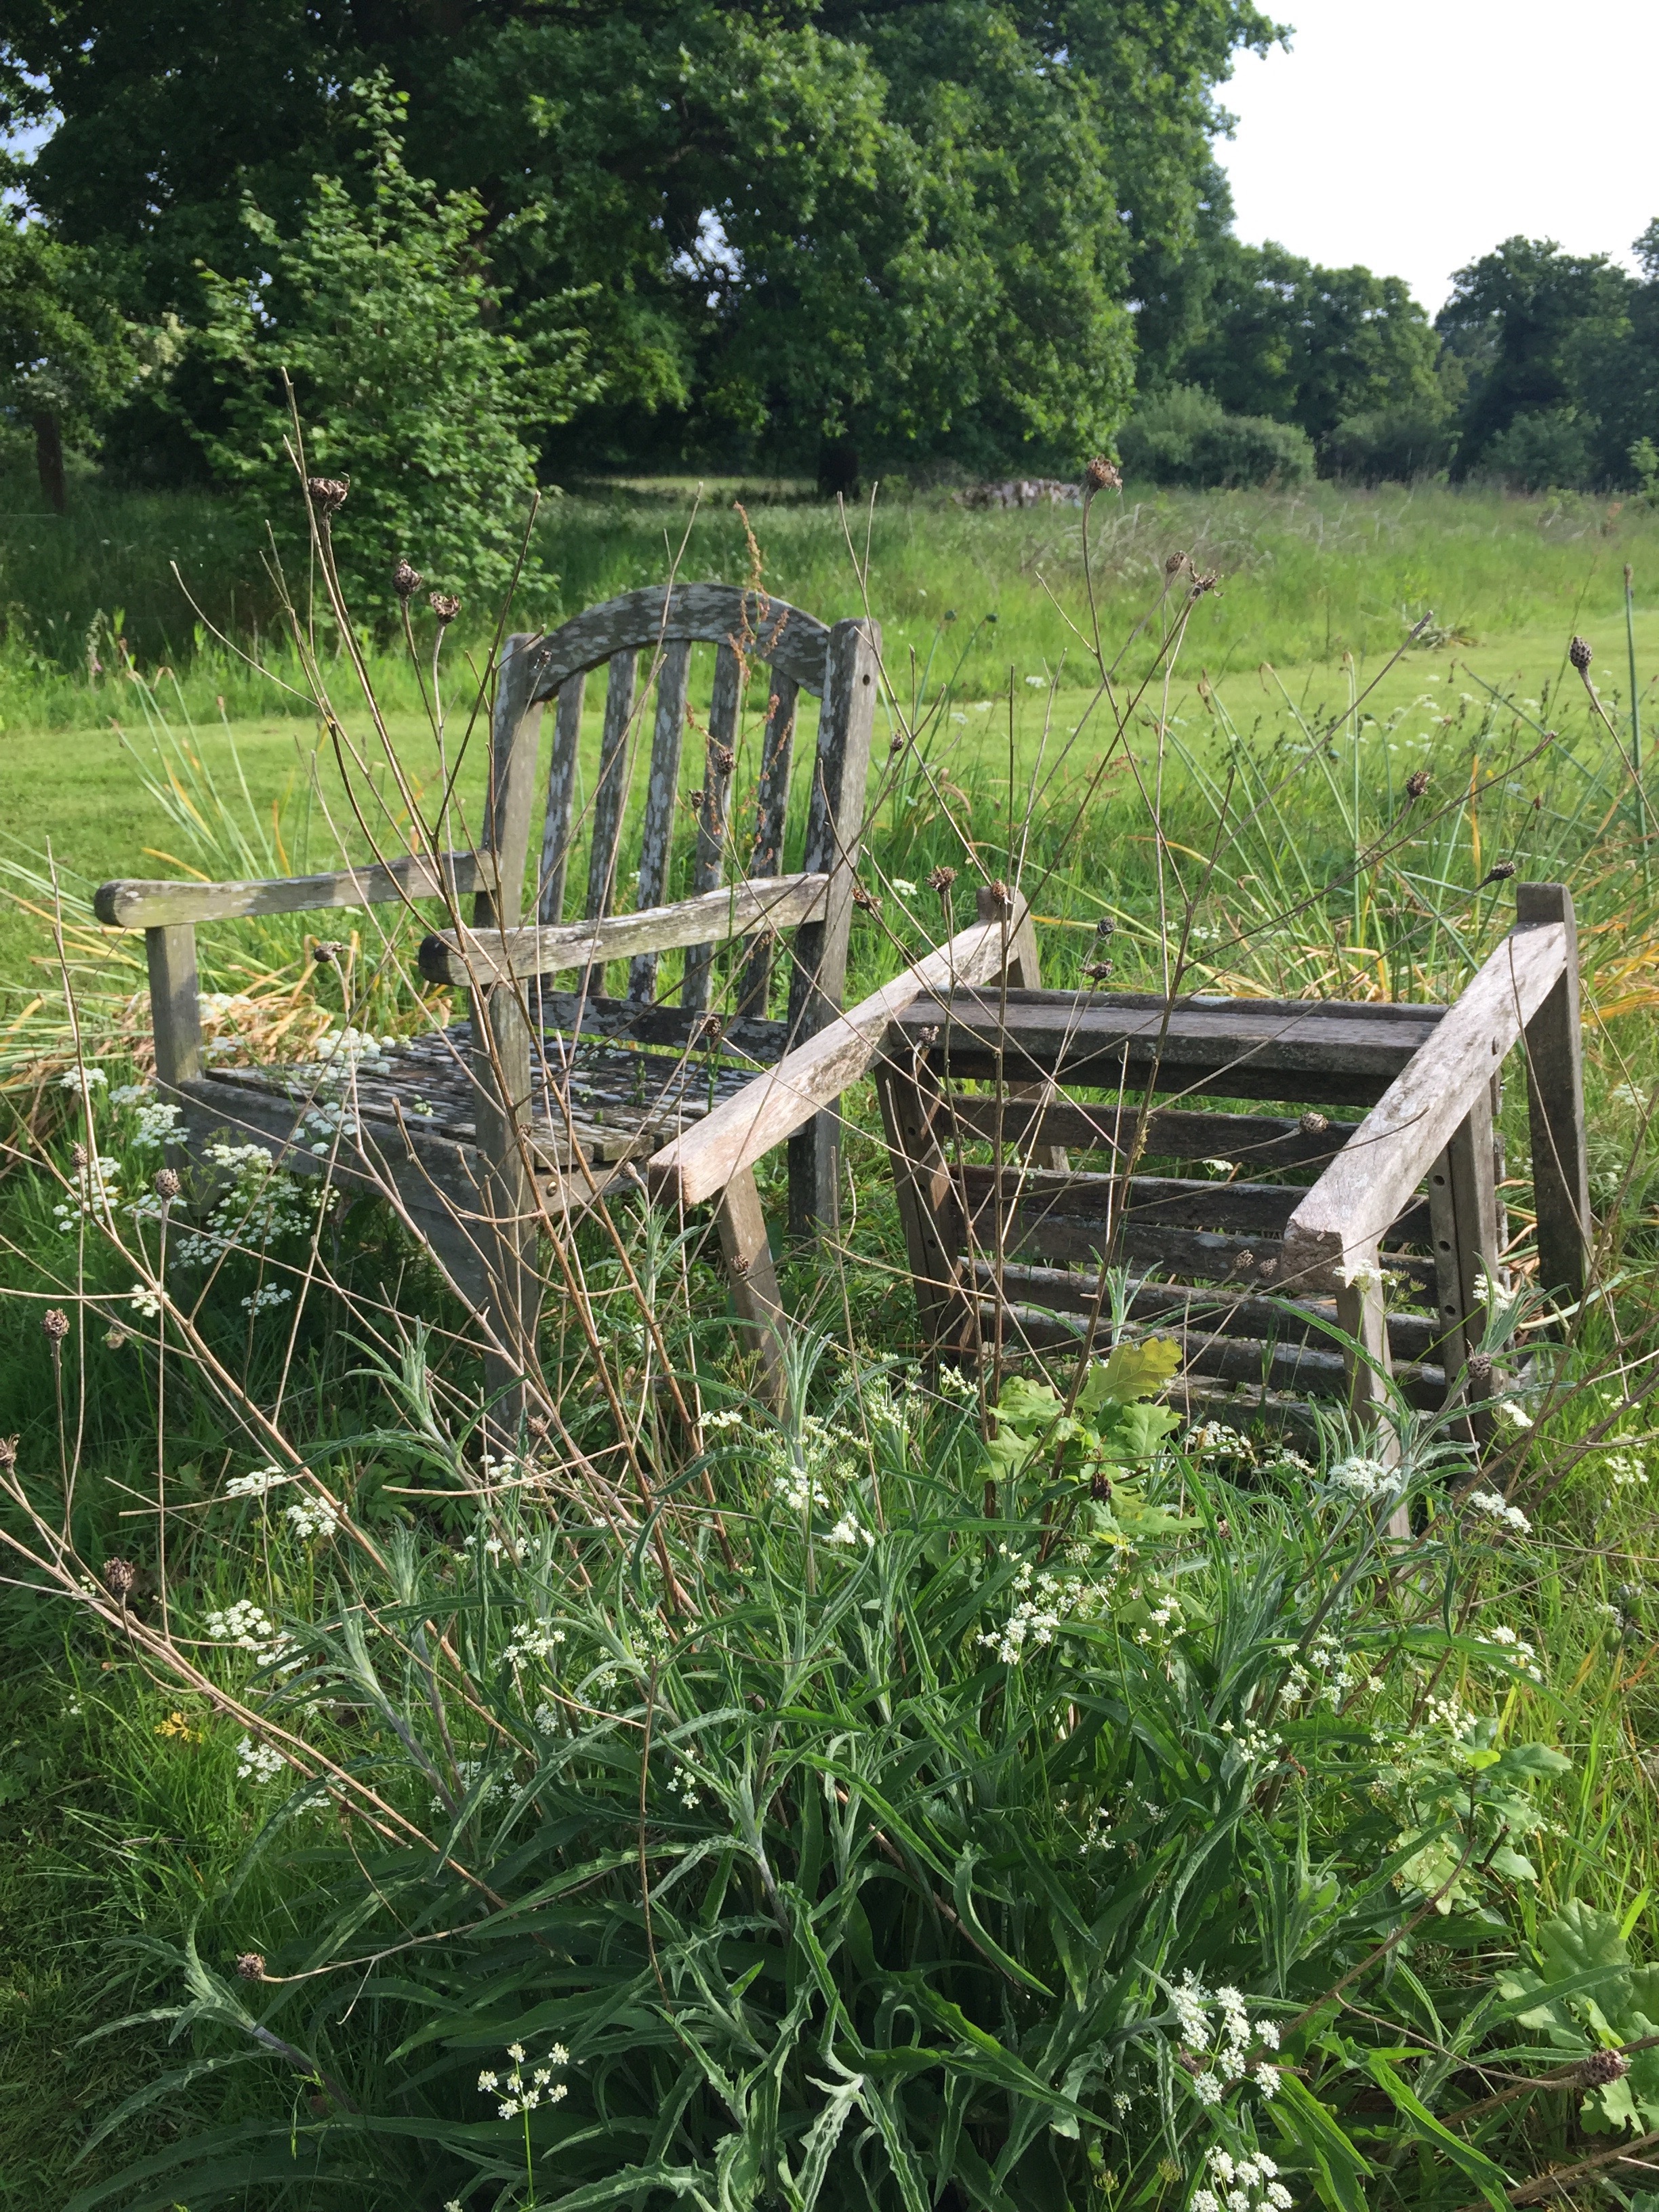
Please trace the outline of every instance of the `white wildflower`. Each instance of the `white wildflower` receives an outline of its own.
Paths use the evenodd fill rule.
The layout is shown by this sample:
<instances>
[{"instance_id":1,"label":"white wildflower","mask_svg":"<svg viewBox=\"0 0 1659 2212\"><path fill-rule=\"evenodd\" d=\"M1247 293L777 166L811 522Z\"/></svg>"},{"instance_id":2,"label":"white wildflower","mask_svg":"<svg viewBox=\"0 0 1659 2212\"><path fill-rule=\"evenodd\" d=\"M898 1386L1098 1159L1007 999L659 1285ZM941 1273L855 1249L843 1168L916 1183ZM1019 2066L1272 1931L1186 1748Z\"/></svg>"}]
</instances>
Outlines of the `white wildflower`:
<instances>
[{"instance_id":1,"label":"white wildflower","mask_svg":"<svg viewBox=\"0 0 1659 2212\"><path fill-rule=\"evenodd\" d=\"M270 1746L258 1743L244 1734L238 1747L238 1778L251 1778L259 1784L269 1783L283 1772L285 1763L281 1754Z\"/></svg>"}]
</instances>

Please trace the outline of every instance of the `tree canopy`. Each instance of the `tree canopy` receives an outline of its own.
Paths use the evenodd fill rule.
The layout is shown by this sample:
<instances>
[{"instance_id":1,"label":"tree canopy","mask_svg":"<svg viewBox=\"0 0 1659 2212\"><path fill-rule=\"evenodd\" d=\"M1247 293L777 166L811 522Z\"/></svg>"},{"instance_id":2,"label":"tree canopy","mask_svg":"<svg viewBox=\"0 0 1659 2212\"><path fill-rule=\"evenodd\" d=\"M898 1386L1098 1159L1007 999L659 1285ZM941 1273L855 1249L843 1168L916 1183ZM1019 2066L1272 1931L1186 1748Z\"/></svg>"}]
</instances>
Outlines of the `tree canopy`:
<instances>
[{"instance_id":1,"label":"tree canopy","mask_svg":"<svg viewBox=\"0 0 1659 2212\"><path fill-rule=\"evenodd\" d=\"M1136 371L1133 300L1150 268L1187 252L1200 232L1217 88L1240 46L1264 46L1275 27L1247 0L1066 0L1039 9L984 0L876 0L869 6L704 0L283 0L232 11L203 0L14 0L3 89L14 118L51 107L59 119L27 174L29 196L59 235L113 256L129 315L203 319L204 266L226 279L253 276L261 249L241 212L250 202L290 232L318 175L345 170L349 112L339 88L381 70L407 98L410 168L477 199L480 242L507 313L580 291L599 400L581 424L584 452L710 446L785 459L848 438L874 460L1031 449L1069 462L1109 439L1127 407Z\"/></svg>"}]
</instances>

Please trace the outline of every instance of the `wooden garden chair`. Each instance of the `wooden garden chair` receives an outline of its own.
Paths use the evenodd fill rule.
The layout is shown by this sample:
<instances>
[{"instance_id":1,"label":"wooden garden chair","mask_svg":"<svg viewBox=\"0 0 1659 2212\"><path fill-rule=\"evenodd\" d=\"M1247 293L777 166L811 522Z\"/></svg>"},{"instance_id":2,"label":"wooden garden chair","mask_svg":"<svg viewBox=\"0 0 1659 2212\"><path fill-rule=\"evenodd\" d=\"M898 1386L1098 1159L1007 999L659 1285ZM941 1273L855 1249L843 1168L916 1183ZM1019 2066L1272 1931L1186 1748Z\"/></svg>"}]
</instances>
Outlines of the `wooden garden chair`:
<instances>
[{"instance_id":1,"label":"wooden garden chair","mask_svg":"<svg viewBox=\"0 0 1659 2212\"><path fill-rule=\"evenodd\" d=\"M1012 1352L1077 1343L1113 1316L1100 1279L1103 1261L1127 1268L1130 1316L1182 1338L1188 1407L1308 1425L1308 1401L1340 1395L1374 1418L1393 1382L1417 1407L1464 1403L1478 1434L1490 1378L1468 1364L1483 1334L1485 1285L1502 1281L1506 1236L1494 1119L1505 1057L1519 1042L1526 1060L1540 1286L1571 1304L1583 1295L1589 1236L1575 917L1564 886L1522 884L1516 926L1452 1006L1159 996L1103 991L956 990L915 994L892 1023L878 1075L924 1346L935 1357L976 1358L988 1345Z\"/></svg>"},{"instance_id":2,"label":"wooden garden chair","mask_svg":"<svg viewBox=\"0 0 1659 2212\"><path fill-rule=\"evenodd\" d=\"M640 1164L691 1128L739 1109L748 1124L789 1139L790 1210L797 1231L836 1218L839 1124L822 1081L799 1113L777 1113L780 1098L802 1103L790 1048L807 1052L842 1005L875 702L878 631L866 620L826 625L799 610L732 586L695 585L640 589L583 612L551 634L507 638L496 670L484 828L473 850L404 856L315 876L245 883L114 881L96 894L103 922L145 931L158 1085L185 1108L186 1139L196 1151L217 1132L258 1143L284 1166L391 1195L471 1307L490 1321L495 1382L526 1371L536 1309L535 1235L642 1181ZM346 1083L314 1066L215 1066L204 1058L195 936L198 926L234 917L441 898L448 923L420 946L422 974L469 994L468 1018L360 1060ZM714 1201L736 1306L775 1372L779 1297L752 1170L761 1151L739 1144L695 1181L695 1203ZM608 671L583 919L565 921L584 688L601 667ZM695 818L691 896L670 900L692 653L698 643L714 647L712 707L687 810ZM735 842L726 823L743 689L759 672L766 678L756 820L741 879L723 880ZM655 686L636 912L615 914L615 884L638 710ZM800 692L821 697L800 871L781 872ZM534 918L523 914L543 707L555 708ZM660 956L685 951L677 1003L659 995ZM629 960L625 994L605 994L606 963ZM653 1180L670 1198L687 1195L672 1174Z\"/></svg>"}]
</instances>

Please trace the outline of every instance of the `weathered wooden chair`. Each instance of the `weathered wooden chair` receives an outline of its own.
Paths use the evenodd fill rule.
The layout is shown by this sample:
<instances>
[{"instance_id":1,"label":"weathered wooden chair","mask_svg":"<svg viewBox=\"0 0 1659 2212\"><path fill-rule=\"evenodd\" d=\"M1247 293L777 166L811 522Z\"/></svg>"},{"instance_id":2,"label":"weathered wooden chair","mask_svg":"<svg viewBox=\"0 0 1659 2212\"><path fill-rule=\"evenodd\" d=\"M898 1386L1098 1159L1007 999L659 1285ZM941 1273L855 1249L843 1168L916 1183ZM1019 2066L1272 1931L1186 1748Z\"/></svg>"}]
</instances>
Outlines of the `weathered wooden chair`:
<instances>
[{"instance_id":1,"label":"weathered wooden chair","mask_svg":"<svg viewBox=\"0 0 1659 2212\"><path fill-rule=\"evenodd\" d=\"M1369 1419L1395 1383L1418 1407L1465 1406L1478 1431L1490 1385L1468 1365L1483 1332L1484 1283L1502 1280L1506 1238L1494 1125L1501 1066L1517 1041L1525 1049L1540 1285L1571 1302L1583 1296L1590 1223L1586 1182L1576 936L1571 898L1561 885L1519 885L1516 925L1451 1007L1018 990L918 994L895 1019L878 1073L924 1343L934 1356L974 1358L993 1343L1012 1353L1078 1342L1113 1317L1102 1264L1127 1267L1131 1316L1180 1334L1189 1407L1309 1426L1308 1401L1344 1395ZM1073 1168L1069 1152L1101 1157L1094 1170Z\"/></svg>"},{"instance_id":2,"label":"weathered wooden chair","mask_svg":"<svg viewBox=\"0 0 1659 2212\"><path fill-rule=\"evenodd\" d=\"M734 1106L837 1012L842 994L875 702L878 631L865 620L827 626L797 609L732 586L643 588L582 613L550 635L509 637L497 666L487 804L475 850L407 855L307 878L228 884L121 881L102 886L95 907L106 924L146 931L158 1084L184 1107L192 1144L227 1129L293 1168L392 1194L469 1303L492 1322L496 1374L525 1370L535 1310L534 1235L641 1178L638 1164L691 1126ZM471 994L469 1019L344 1064L228 1066L204 1060L195 928L228 917L436 898L449 925L421 945L422 973ZM738 1311L769 1357L780 1307L749 1148L699 1185L696 1202L714 1199ZM790 1139L791 1214L797 1230L836 1218L839 1127L831 1089L780 1129ZM699 641L715 647L712 701L697 790L691 897L669 900L691 653ZM564 922L585 683L609 668L583 921ZM726 823L744 685L757 668L767 673L756 820L742 879L721 887L736 839ZM656 694L635 913L611 912L635 731L650 684ZM781 872L799 692L822 698L800 872ZM534 922L522 920L543 707L556 702ZM659 956L685 951L678 1004L659 1003ZM629 959L625 996L605 995L605 963ZM469 927L459 902L475 897Z\"/></svg>"}]
</instances>

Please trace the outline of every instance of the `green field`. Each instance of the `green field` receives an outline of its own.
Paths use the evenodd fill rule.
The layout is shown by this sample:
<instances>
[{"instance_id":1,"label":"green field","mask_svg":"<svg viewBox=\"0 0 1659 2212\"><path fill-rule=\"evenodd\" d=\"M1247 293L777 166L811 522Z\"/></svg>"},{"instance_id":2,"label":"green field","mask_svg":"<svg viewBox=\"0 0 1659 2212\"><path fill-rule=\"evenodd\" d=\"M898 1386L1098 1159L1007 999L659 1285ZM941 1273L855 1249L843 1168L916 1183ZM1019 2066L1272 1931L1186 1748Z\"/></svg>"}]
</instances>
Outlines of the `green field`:
<instances>
[{"instance_id":1,"label":"green field","mask_svg":"<svg viewBox=\"0 0 1659 2212\"><path fill-rule=\"evenodd\" d=\"M16 1113L0 1181L0 1435L18 1437L22 1495L52 1500L74 1468L64 1523L99 1575L131 1558L148 1625L169 1592L181 1648L240 1698L251 1663L202 1623L233 1603L307 1627L347 1595L397 1628L373 1697L329 1645L328 1673L295 1724L417 1823L447 1785L429 1778L428 1715L455 1776L491 1756L506 1624L544 1617L613 1668L638 1665L647 1728L668 1738L678 1698L697 1724L674 1740L702 1763L699 1848L822 1821L862 1902L783 1965L770 1934L795 1900L740 1851L698 1911L731 1917L708 1945L644 1864L650 1736L580 1739L570 1832L595 1855L528 1936L495 1927L454 1864L479 1852L513 1893L520 1845L468 1814L465 1849L415 1884L412 1850L302 1809L284 1826L283 1789L239 1747L242 1725L113 1631L9 1589L0 1693L0 2205L261 2212L551 2209L576 2165L526 2174L515 2135L504 2148L471 2083L522 2020L575 2051L570 2104L635 2156L702 2079L664 2029L659 1991L708 2009L672 2014L741 2074L819 1973L844 1976L872 2080L927 2036L959 2036L970 2174L999 2113L1030 2112L1044 2005L1085 1984L1093 1821L1060 1757L1089 1698L1109 1713L1092 1787L1171 1818L1171 1857L1133 1843L1170 1984L1273 1986L1304 2136L1262 2127L1298 2207L1444 2212L1601 2140L1552 2091L1446 2149L1446 2121L1499 2082L1535 2079L1592 2032L1504 2028L1481 2010L1519 1961L1572 1940L1607 1978L1594 2040L1649 2033L1640 1987L1613 1956L1659 1957L1648 1761L1658 1440L1647 1406L1659 1337L1659 902L1630 746L1624 567L1633 580L1643 715L1659 678L1659 514L1449 492L1175 498L1097 511L1110 702L1064 619L1087 621L1076 515L968 514L942 496L879 502L870 529L869 602L885 634L866 880L851 988L860 992L940 933L928 872L1018 874L1038 915L1045 975L1064 983L1111 921L1115 981L1395 998L1455 993L1514 909L1493 865L1571 884L1581 919L1594 1196L1607 1296L1578 1327L1535 1433L1517 1431L1486 1465L1534 1529L1523 1543L1455 1517L1431 1457L1415 1476L1433 1574L1382 1565L1291 1466L1195 1443L1158 1492L1178 1532L1148 1528L1085 1696L1059 1668L1063 1637L990 1674L975 1590L1003 1589L995 1547L1049 1560L1051 1496L1000 1507L988 1535L978 1413L906 1382L915 1341L892 1188L868 1086L849 1099L851 1198L840 1238L786 1256L786 1291L828 1333L793 1426L775 1431L742 1393L722 1280L657 1224L620 1208L575 1239L573 1280L556 1296L561 1399L574 1449L636 1455L676 1565L720 1634L664 1640L674 1614L642 1537L611 1585L570 1542L489 1594L457 1441L477 1408L460 1319L381 1209L357 1206L318 1231L347 1295L261 1318L244 1254L208 1293L198 1351L143 1349L132 1262L55 1216L85 1123L59 1083L70 1037L48 915L56 872L84 1042L115 1083L144 1042L137 942L88 921L90 887L110 875L268 873L362 852L333 750L313 708L172 625L164 553L246 611L246 539L206 500L125 500L85 487L64 526L8 521L0 599L1 1071ZM1376 1671L1357 1736L1309 1716L1298 1783L1215 1797L1188 1753L1219 1712L1222 1681L1281 1666L1340 1583L1347 1657ZM1206 2136L1147 2115L1179 2069L1135 2077L1126 2148L1085 2168L1059 2106L1032 2123L1066 2184L1019 2180L1015 2212L1183 2212ZM660 579L684 530L687 489L633 486L552 502L544 524L565 585L550 622L609 592ZM297 917L201 932L205 981L338 1020L337 969L308 957L307 930L372 921ZM1540 1819L1486 1856L1441 1915L1423 1868L1498 1771L1498 1753L1449 1751L1430 1773L1438 1699L1532 1765L1502 1768ZM277 1448L236 1406L270 1407L274 1427L355 1502L386 1571L224 1486ZM852 555L823 508L755 495L769 586L828 617L859 604ZM894 1580L839 1610L837 1538L799 1540L802 1469L890 1532L868 1553ZM389 729L423 805L441 765L410 672L384 651L371 661ZM679 572L741 579L740 486L711 487ZM460 2100L427 2133L399 2037L412 2019L486 2023L422 2045ZM1186 589L1171 554L1215 571L1167 679L1136 624ZM611 2029L574 1994L594 1910L635 1994ZM769 2078L797 2150L827 2061L817 2046L779 2057ZM159 1156L106 1097L94 1126L126 1193L149 1190ZM428 1019L407 985L407 928L374 963L373 1027ZM726 1411L723 1442L688 1459L659 1376ZM1504 1107L1518 1259L1529 1209L1522 1085ZM406 840L382 771L350 779L379 842ZM1511 1668L1494 1686L1480 1623L1525 1635L1538 1674ZM1155 1641L1139 1578L1187 1594L1190 1622ZM338 2128L340 2166L328 2185L295 2175L295 2148ZM312 2065L249 2056L246 2018L269 2016ZM939 1979L929 1946L983 1913L968 1966ZM931 1854L917 1911L885 1913L908 1851ZM755 1795L753 1749L769 1728L797 1764ZM420 1656L424 1622L465 1655L452 1678ZM1367 1729L1394 1730L1400 1770L1359 1764ZM898 2212L883 2151L856 2202ZM1593 712L1565 648L1576 633L1613 726ZM252 1951L295 1978L252 1990L233 1963ZM153 1548L163 1480L175 1528L165 1580ZM476 735L457 784L464 818L482 781ZM94 617L120 607L135 675ZM566 1331L582 1298L598 1316L591 1356ZM86 1316L55 1353L46 1303ZM590 789L601 705L590 691L583 760ZM423 1979L441 1924L454 1978ZM1411 623L1432 611L1436 640L1399 653ZM708 1471L726 1520L695 1522ZM342 680L335 702L354 738L368 734ZM1319 1995L1352 1970L1352 2009Z\"/></svg>"}]
</instances>

